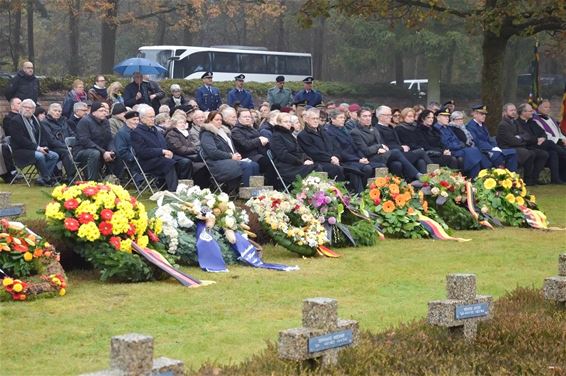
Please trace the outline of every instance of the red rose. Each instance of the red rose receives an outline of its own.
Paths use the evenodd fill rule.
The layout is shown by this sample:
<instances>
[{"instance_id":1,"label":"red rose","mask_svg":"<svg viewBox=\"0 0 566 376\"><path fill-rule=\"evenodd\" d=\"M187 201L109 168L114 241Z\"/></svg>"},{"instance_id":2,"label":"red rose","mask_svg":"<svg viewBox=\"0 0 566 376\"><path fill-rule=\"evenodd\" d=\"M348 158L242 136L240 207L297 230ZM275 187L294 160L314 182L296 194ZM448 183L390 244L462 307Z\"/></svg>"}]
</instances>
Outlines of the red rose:
<instances>
[{"instance_id":1,"label":"red rose","mask_svg":"<svg viewBox=\"0 0 566 376\"><path fill-rule=\"evenodd\" d=\"M92 214L88 213L81 213L80 215L79 213L78 219L81 224L86 224L91 222L94 221Z\"/></svg>"},{"instance_id":2,"label":"red rose","mask_svg":"<svg viewBox=\"0 0 566 376\"><path fill-rule=\"evenodd\" d=\"M379 198L377 198L372 201L374 201L374 205L376 206L380 204L381 203L381 199Z\"/></svg>"},{"instance_id":3,"label":"red rose","mask_svg":"<svg viewBox=\"0 0 566 376\"><path fill-rule=\"evenodd\" d=\"M75 199L69 199L64 202L64 207L68 210L72 210L76 209L79 205L78 201Z\"/></svg>"},{"instance_id":4,"label":"red rose","mask_svg":"<svg viewBox=\"0 0 566 376\"><path fill-rule=\"evenodd\" d=\"M131 237L132 236L136 233L136 229L134 225L131 222L129 225L129 230L127 231L127 235Z\"/></svg>"},{"instance_id":5,"label":"red rose","mask_svg":"<svg viewBox=\"0 0 566 376\"><path fill-rule=\"evenodd\" d=\"M113 215L113 211L109 209L103 209L100 213L100 217L105 221L109 221L111 220Z\"/></svg>"},{"instance_id":6,"label":"red rose","mask_svg":"<svg viewBox=\"0 0 566 376\"><path fill-rule=\"evenodd\" d=\"M73 232L77 231L80 225L78 221L74 218L66 218L64 221L64 225L67 230Z\"/></svg>"},{"instance_id":7,"label":"red rose","mask_svg":"<svg viewBox=\"0 0 566 376\"><path fill-rule=\"evenodd\" d=\"M98 192L98 188L96 187L87 187L82 190L82 192L87 196L93 196L97 194Z\"/></svg>"},{"instance_id":8,"label":"red rose","mask_svg":"<svg viewBox=\"0 0 566 376\"><path fill-rule=\"evenodd\" d=\"M149 239L152 243L156 243L160 240L159 239L153 231L149 230L147 230L147 234L149 238Z\"/></svg>"},{"instance_id":9,"label":"red rose","mask_svg":"<svg viewBox=\"0 0 566 376\"><path fill-rule=\"evenodd\" d=\"M115 236L114 236L109 239L109 243L117 250L121 249L120 248L121 241L119 237Z\"/></svg>"},{"instance_id":10,"label":"red rose","mask_svg":"<svg viewBox=\"0 0 566 376\"><path fill-rule=\"evenodd\" d=\"M441 186L446 188L447 187L451 186L450 185L447 181L442 180L440 183Z\"/></svg>"},{"instance_id":11,"label":"red rose","mask_svg":"<svg viewBox=\"0 0 566 376\"><path fill-rule=\"evenodd\" d=\"M101 234L105 236L111 235L112 233L112 224L108 222L104 221L100 223L98 227Z\"/></svg>"}]
</instances>

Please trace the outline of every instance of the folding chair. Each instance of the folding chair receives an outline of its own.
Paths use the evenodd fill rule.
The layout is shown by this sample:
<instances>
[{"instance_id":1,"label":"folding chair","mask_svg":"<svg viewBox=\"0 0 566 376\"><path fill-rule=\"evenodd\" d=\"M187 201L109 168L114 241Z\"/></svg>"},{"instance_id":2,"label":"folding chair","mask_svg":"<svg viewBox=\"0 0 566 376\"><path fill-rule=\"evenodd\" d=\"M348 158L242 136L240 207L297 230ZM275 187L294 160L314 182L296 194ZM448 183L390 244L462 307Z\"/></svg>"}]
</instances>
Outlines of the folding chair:
<instances>
[{"instance_id":1,"label":"folding chair","mask_svg":"<svg viewBox=\"0 0 566 376\"><path fill-rule=\"evenodd\" d=\"M16 181L18 177L22 177L29 188L31 186L31 182L33 178L39 174L36 165L35 167L35 162L22 167L19 167L16 163L13 157L13 151L11 147L11 136L6 136L5 139L6 143L9 148L12 159L13 165L15 166L16 172L13 178L10 182L10 186Z\"/></svg>"},{"instance_id":2,"label":"folding chair","mask_svg":"<svg viewBox=\"0 0 566 376\"><path fill-rule=\"evenodd\" d=\"M150 174L145 173L140 164L136 156L134 149L130 147L131 152L135 163L139 171L140 176L144 179L140 182L136 182L133 171L126 167L128 173L138 193L136 198L139 198L145 191L149 190L152 195L157 191L161 191L165 184L158 185L158 178Z\"/></svg>"},{"instance_id":3,"label":"folding chair","mask_svg":"<svg viewBox=\"0 0 566 376\"><path fill-rule=\"evenodd\" d=\"M286 194L290 194L290 192L288 188L292 183L288 185L285 182L283 178L280 174L277 167L276 167L273 156L271 150L267 149L267 156L270 162L276 173L278 178L281 183Z\"/></svg>"},{"instance_id":4,"label":"folding chair","mask_svg":"<svg viewBox=\"0 0 566 376\"><path fill-rule=\"evenodd\" d=\"M204 163L205 167L208 171L210 176L216 187L214 191L214 193L221 193L222 191L222 184L221 184L217 181L207 163L204 155L202 150L199 150L199 154L201 158Z\"/></svg>"},{"instance_id":5,"label":"folding chair","mask_svg":"<svg viewBox=\"0 0 566 376\"><path fill-rule=\"evenodd\" d=\"M75 169L75 173L69 182L70 186L75 180L84 181L85 179L83 173L88 166L82 166L75 160L72 152L72 148L76 146L76 137L66 137L64 140L70 159ZM71 176L66 176L69 178Z\"/></svg>"}]
</instances>

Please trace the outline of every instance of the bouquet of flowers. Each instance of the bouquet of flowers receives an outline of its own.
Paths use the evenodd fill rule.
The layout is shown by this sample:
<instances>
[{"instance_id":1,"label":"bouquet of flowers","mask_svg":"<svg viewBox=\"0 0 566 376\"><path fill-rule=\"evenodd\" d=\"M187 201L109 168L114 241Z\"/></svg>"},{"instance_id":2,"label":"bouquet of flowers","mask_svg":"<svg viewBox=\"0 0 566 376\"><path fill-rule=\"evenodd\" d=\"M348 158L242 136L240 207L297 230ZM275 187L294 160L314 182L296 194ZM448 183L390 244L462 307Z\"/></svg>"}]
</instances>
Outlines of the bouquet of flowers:
<instances>
[{"instance_id":1,"label":"bouquet of flowers","mask_svg":"<svg viewBox=\"0 0 566 376\"><path fill-rule=\"evenodd\" d=\"M258 219L263 228L272 238L277 243L289 250L305 256L314 256L317 252L318 248L327 242L326 230L319 219L309 206L305 205L297 199L289 195L275 191L261 193L258 197L249 199L246 204L254 213L258 215Z\"/></svg>"},{"instance_id":2,"label":"bouquet of flowers","mask_svg":"<svg viewBox=\"0 0 566 376\"><path fill-rule=\"evenodd\" d=\"M120 186L112 184L104 184L93 182L82 182L73 186L62 185L54 188L51 195L53 199L46 207L45 212L49 229L62 237L67 237L75 244L74 251L91 263L101 272L101 280L111 279L134 282L162 278L167 276L157 268L146 262L144 258L132 252L132 240L143 248L160 241L157 235L161 232L161 222L158 218L149 220L144 205ZM169 262L174 262L170 257Z\"/></svg>"},{"instance_id":3,"label":"bouquet of flowers","mask_svg":"<svg viewBox=\"0 0 566 376\"><path fill-rule=\"evenodd\" d=\"M423 226L423 219L439 227L438 231L444 232L449 228L436 213L433 209L429 208L422 192L415 194L414 188L399 177L392 175L388 175L384 177L377 177L369 186L363 194L364 211L374 218L377 224L384 233L394 237L407 238L422 238L429 237L431 234L427 227ZM423 217L424 213L429 217Z\"/></svg>"},{"instance_id":4,"label":"bouquet of flowers","mask_svg":"<svg viewBox=\"0 0 566 376\"><path fill-rule=\"evenodd\" d=\"M66 291L66 278L59 262L59 255L55 250L53 246L18 222L10 222L3 218L0 222L0 270L2 277L2 288L0 292L0 300L10 299L17 300L23 300L43 294L53 295L57 293L62 296ZM43 280L51 280L56 277L60 284L52 287L49 283L45 285Z\"/></svg>"},{"instance_id":5,"label":"bouquet of flowers","mask_svg":"<svg viewBox=\"0 0 566 376\"><path fill-rule=\"evenodd\" d=\"M358 245L374 245L376 240L376 232L370 220L357 212L359 201L358 197L351 198L343 185L323 177L315 172L303 179L295 181L293 193L299 202L308 206L326 230L328 239L330 243L337 246Z\"/></svg>"},{"instance_id":6,"label":"bouquet of flowers","mask_svg":"<svg viewBox=\"0 0 566 376\"><path fill-rule=\"evenodd\" d=\"M160 192L151 198L156 200L158 206L153 215L163 223L163 230L160 237L170 254L178 256L180 263L187 265L198 265L198 258L196 248L196 222L200 220L204 221L214 219L214 224L209 230L211 235L219 245L225 262L229 264L237 262L236 256L230 247L231 239L235 231L254 236L247 225L249 221L247 213L239 208L231 201L226 193L214 194L208 189L202 189L197 186L190 187L180 184L175 195L164 192Z\"/></svg>"},{"instance_id":7,"label":"bouquet of flowers","mask_svg":"<svg viewBox=\"0 0 566 376\"><path fill-rule=\"evenodd\" d=\"M467 192L472 188L466 179L460 172L451 170L447 168L441 168L420 177L420 179L423 184L421 191L424 195L426 201L430 207L434 208L437 213L447 224L451 228L459 230L472 229L477 229L482 228L480 224L469 210L469 204L475 208L475 202L468 203L468 197L473 200L473 192Z\"/></svg>"},{"instance_id":8,"label":"bouquet of flowers","mask_svg":"<svg viewBox=\"0 0 566 376\"><path fill-rule=\"evenodd\" d=\"M506 224L513 226L520 226L528 224L525 211L536 210L536 197L532 194L528 194L527 188L518 174L507 169L496 168L494 169L487 169L480 171L475 182L475 187L477 191L477 198L481 206L488 207L491 214Z\"/></svg>"}]
</instances>

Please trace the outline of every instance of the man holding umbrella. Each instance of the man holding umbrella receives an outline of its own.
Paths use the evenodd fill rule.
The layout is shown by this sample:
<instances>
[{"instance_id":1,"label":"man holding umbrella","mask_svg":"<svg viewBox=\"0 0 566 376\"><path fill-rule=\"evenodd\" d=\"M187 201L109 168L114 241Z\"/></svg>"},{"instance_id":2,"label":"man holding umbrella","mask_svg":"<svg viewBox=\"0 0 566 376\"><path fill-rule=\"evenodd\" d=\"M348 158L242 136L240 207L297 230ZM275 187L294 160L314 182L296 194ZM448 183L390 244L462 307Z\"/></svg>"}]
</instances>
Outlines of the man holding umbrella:
<instances>
[{"instance_id":1,"label":"man holding umbrella","mask_svg":"<svg viewBox=\"0 0 566 376\"><path fill-rule=\"evenodd\" d=\"M144 81L143 76L140 72L135 72L133 75L133 81L124 88L124 104L129 107L132 107L137 104L148 104L157 112L159 108L161 99L166 95L157 83L158 82Z\"/></svg>"}]
</instances>

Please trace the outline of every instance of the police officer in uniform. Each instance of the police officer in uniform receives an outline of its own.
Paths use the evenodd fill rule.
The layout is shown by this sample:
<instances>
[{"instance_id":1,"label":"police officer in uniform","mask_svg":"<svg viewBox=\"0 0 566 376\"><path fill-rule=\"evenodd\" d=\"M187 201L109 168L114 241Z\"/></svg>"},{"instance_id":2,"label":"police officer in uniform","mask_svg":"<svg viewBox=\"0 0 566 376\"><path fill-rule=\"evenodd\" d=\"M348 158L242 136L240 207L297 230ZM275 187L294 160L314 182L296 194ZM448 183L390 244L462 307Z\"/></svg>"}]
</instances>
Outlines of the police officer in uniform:
<instances>
[{"instance_id":1,"label":"police officer in uniform","mask_svg":"<svg viewBox=\"0 0 566 376\"><path fill-rule=\"evenodd\" d=\"M235 77L235 88L228 92L227 103L232 107L236 107L250 109L254 109L253 99L251 93L243 88L245 77L246 76L241 74Z\"/></svg>"},{"instance_id":2,"label":"police officer in uniform","mask_svg":"<svg viewBox=\"0 0 566 376\"><path fill-rule=\"evenodd\" d=\"M268 101L271 106L276 105L280 108L289 107L293 104L293 97L290 89L284 88L285 80L284 76L281 75L276 77L276 82L275 87L268 90Z\"/></svg>"},{"instance_id":3,"label":"police officer in uniform","mask_svg":"<svg viewBox=\"0 0 566 376\"><path fill-rule=\"evenodd\" d=\"M310 75L303 80L304 84L304 89L300 91L295 95L294 100L295 103L306 101L308 106L316 107L322 103L322 95L317 91L313 89L313 85L314 79Z\"/></svg>"},{"instance_id":4,"label":"police officer in uniform","mask_svg":"<svg viewBox=\"0 0 566 376\"><path fill-rule=\"evenodd\" d=\"M195 95L196 100L200 110L205 111L213 111L217 110L222 103L219 89L212 86L213 72L205 72L201 78L203 81L203 85L196 90Z\"/></svg>"}]
</instances>

